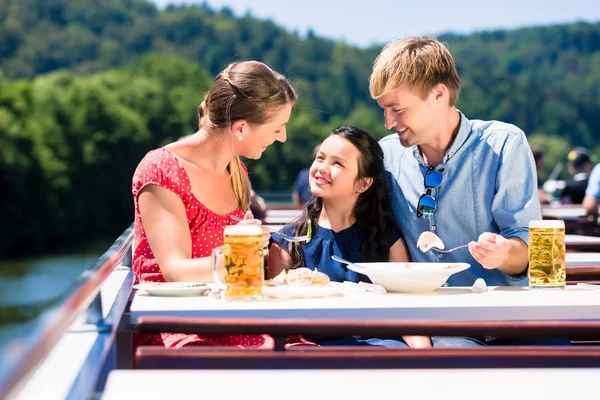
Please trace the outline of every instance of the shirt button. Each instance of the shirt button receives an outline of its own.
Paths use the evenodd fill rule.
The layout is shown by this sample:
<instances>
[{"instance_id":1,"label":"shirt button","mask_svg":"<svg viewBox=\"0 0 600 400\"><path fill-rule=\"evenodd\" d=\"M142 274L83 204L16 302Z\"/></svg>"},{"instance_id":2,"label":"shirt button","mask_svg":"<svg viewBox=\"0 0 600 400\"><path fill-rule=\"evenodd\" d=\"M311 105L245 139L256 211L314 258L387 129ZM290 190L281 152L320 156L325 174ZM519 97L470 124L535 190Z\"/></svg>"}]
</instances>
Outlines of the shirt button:
<instances>
[{"instance_id":1,"label":"shirt button","mask_svg":"<svg viewBox=\"0 0 600 400\"><path fill-rule=\"evenodd\" d=\"M432 231L435 231L436 230L436 226L432 226L431 230L432 228Z\"/></svg>"},{"instance_id":2,"label":"shirt button","mask_svg":"<svg viewBox=\"0 0 600 400\"><path fill-rule=\"evenodd\" d=\"M438 254L438 258L441 259L443 258L443 254Z\"/></svg>"}]
</instances>

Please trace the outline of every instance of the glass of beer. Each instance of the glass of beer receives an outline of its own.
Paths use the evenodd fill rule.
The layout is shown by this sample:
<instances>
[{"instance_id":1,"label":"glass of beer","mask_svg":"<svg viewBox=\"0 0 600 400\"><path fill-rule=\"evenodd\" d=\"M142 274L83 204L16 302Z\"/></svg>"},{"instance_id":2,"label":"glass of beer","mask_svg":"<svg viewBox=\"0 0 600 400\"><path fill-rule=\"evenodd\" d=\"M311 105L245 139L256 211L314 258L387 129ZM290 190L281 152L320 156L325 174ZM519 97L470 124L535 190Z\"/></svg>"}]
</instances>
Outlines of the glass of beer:
<instances>
[{"instance_id":1,"label":"glass of beer","mask_svg":"<svg viewBox=\"0 0 600 400\"><path fill-rule=\"evenodd\" d=\"M262 227L258 225L230 225L225 227L224 234L224 245L214 249L212 253L213 280L224 288L224 299L241 300L252 300L262 298L262 287L264 279L264 269ZM224 263L225 273L224 282L220 280L217 270L217 258L221 252L224 256Z\"/></svg>"},{"instance_id":2,"label":"glass of beer","mask_svg":"<svg viewBox=\"0 0 600 400\"><path fill-rule=\"evenodd\" d=\"M530 222L529 227L529 245L528 249L529 269L528 275L530 288L564 288L566 285L566 276L565 259L566 255L565 236L565 226L563 220L535 220Z\"/></svg>"}]
</instances>

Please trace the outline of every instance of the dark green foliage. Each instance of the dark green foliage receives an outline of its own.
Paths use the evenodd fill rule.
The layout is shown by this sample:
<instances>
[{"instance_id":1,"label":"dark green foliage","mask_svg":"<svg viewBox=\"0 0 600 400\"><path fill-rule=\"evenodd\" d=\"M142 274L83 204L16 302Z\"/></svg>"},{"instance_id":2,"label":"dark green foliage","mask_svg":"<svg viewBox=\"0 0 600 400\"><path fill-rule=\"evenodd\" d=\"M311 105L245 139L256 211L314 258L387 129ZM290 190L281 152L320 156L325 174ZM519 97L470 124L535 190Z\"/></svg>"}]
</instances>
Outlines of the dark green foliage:
<instances>
[{"instance_id":1,"label":"dark green foliage","mask_svg":"<svg viewBox=\"0 0 600 400\"><path fill-rule=\"evenodd\" d=\"M233 60L261 59L290 78L300 97L288 126L288 143L272 145L258 161L246 160L253 184L258 191L290 190L298 171L309 163L312 150L333 128L345 124L357 125L380 137L386 134L380 110L367 91L371 64L382 46L361 49L315 36L311 31L304 39L270 22L247 16L236 18L229 9L214 10L207 6L172 6L161 12L144 0L0 0L0 228L0 256L57 249L82 240L111 237L121 232L132 220L131 177L138 162L147 151L195 131L197 127L197 108L214 75ZM548 146L548 163L560 161L572 145L583 145L594 149L600 138L600 24L578 24L441 37L455 57L463 85L458 105L470 118L497 119L516 124L528 134L537 134L535 141Z\"/></svg>"}]
</instances>

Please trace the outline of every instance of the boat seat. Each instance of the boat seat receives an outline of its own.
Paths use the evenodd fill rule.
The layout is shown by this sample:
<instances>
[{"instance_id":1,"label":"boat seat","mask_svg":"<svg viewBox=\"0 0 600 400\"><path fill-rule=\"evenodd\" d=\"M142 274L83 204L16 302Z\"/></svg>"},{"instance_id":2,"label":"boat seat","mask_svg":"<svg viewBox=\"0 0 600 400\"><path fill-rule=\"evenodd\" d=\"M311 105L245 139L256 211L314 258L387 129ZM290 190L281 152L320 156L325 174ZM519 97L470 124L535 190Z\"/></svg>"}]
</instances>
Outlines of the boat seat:
<instances>
[{"instance_id":1,"label":"boat seat","mask_svg":"<svg viewBox=\"0 0 600 400\"><path fill-rule=\"evenodd\" d=\"M292 348L283 352L258 350L236 351L195 347L176 349L140 346L136 351L134 364L136 369L339 369L460 368L600 368L600 348L592 346L555 347L541 346L513 346L466 348L408 349L368 348L369 349L319 347Z\"/></svg>"},{"instance_id":2,"label":"boat seat","mask_svg":"<svg viewBox=\"0 0 600 400\"><path fill-rule=\"evenodd\" d=\"M562 338L567 337L573 340L598 340L600 336L600 320L550 320L528 321L416 321L412 320L384 321L346 320L342 321L318 320L238 318L190 317L166 316L140 316L137 320L137 331L147 333L174 332L204 334L269 334L281 342L286 336L299 335L306 337L344 337L354 335L391 338L406 335L451 336L461 336L482 337L489 336L529 338ZM283 350L282 346L277 350Z\"/></svg>"}]
</instances>

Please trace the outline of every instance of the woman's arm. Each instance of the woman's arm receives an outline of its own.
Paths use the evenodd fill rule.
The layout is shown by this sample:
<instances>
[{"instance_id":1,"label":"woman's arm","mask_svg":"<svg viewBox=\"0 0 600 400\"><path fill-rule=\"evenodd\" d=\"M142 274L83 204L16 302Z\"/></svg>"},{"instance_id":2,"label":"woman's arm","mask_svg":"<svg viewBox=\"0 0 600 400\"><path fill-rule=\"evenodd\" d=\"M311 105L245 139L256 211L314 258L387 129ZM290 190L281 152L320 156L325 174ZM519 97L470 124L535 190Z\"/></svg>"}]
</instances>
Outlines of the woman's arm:
<instances>
[{"instance_id":1,"label":"woman's arm","mask_svg":"<svg viewBox=\"0 0 600 400\"><path fill-rule=\"evenodd\" d=\"M191 251L192 247L192 241L187 219L185 208L180 198L173 192L157 185L148 185L141 192L138 198L139 209L142 222L150 246L162 273L165 281L193 281L212 282L211 257L193 259ZM219 258L218 268L219 274L224 276L223 257Z\"/></svg>"},{"instance_id":2,"label":"woman's arm","mask_svg":"<svg viewBox=\"0 0 600 400\"><path fill-rule=\"evenodd\" d=\"M272 279L278 275L284 270L290 269L291 263L291 257L288 252L276 243L273 243L269 251L268 258L268 279Z\"/></svg>"},{"instance_id":3,"label":"woman's arm","mask_svg":"<svg viewBox=\"0 0 600 400\"><path fill-rule=\"evenodd\" d=\"M213 281L211 257L192 258L192 241L184 205L176 194L165 188L155 185L148 185L143 189L138 198L138 202L143 226L151 248L165 281L192 281L209 282ZM239 224L256 224L261 225L261 220L253 219L252 214L249 210ZM217 270L219 275L222 279L224 275L224 266L223 255L218 256ZM263 245L267 246L269 238L269 232L263 227Z\"/></svg>"}]
</instances>

